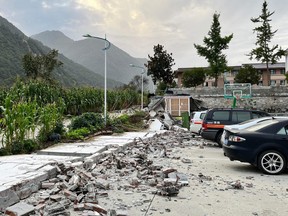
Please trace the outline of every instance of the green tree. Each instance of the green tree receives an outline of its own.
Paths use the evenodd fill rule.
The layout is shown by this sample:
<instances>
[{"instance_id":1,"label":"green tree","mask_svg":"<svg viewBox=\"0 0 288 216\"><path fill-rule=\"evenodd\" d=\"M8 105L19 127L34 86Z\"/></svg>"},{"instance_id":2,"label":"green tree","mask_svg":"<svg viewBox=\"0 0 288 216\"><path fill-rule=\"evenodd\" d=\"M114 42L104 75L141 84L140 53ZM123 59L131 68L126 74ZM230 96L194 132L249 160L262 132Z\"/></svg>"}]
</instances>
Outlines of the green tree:
<instances>
[{"instance_id":1,"label":"green tree","mask_svg":"<svg viewBox=\"0 0 288 216\"><path fill-rule=\"evenodd\" d=\"M217 87L218 78L220 74L224 72L227 68L227 64L226 55L222 53L223 50L228 49L228 45L232 38L233 38L233 34L229 35L230 36L221 37L221 28L219 20L220 14L215 13L213 16L213 20L210 31L208 33L208 37L204 37L203 41L205 45L203 46L194 44L194 46L197 50L198 55L205 57L208 62L210 67L210 71L207 74L211 77L215 78L215 86Z\"/></svg>"},{"instance_id":2,"label":"green tree","mask_svg":"<svg viewBox=\"0 0 288 216\"><path fill-rule=\"evenodd\" d=\"M25 54L22 60L23 68L25 71L26 76L31 79L43 79L48 81L52 81L52 71L57 68L61 66L63 64L61 61L57 60L58 52L57 50L53 49L48 54L44 55L38 55L31 53Z\"/></svg>"},{"instance_id":3,"label":"green tree","mask_svg":"<svg viewBox=\"0 0 288 216\"><path fill-rule=\"evenodd\" d=\"M184 87L195 87L204 83L206 77L205 70L202 68L196 68L184 72L182 82Z\"/></svg>"},{"instance_id":4,"label":"green tree","mask_svg":"<svg viewBox=\"0 0 288 216\"><path fill-rule=\"evenodd\" d=\"M156 94L159 95L163 95L167 92L168 88L173 88L177 87L177 85L175 81L172 82L172 84L167 85L167 83L166 83L162 81L158 83L156 90Z\"/></svg>"},{"instance_id":5,"label":"green tree","mask_svg":"<svg viewBox=\"0 0 288 216\"><path fill-rule=\"evenodd\" d=\"M277 31L278 30L272 31L270 23L271 22L271 18L270 17L275 13L273 12L269 12L267 8L268 5L266 1L264 1L262 10L262 14L255 18L251 18L252 22L257 24L259 23L260 25L254 28L253 32L257 34L257 39L255 44L256 46L249 54L251 61L254 57L257 61L261 60L261 62L266 64L266 80L264 76L263 82L264 81L263 85L269 85L271 77L270 78L269 63L274 64L283 56L285 55L285 51L280 47L277 45L273 45L270 49L269 44L271 40Z\"/></svg>"},{"instance_id":6,"label":"green tree","mask_svg":"<svg viewBox=\"0 0 288 216\"><path fill-rule=\"evenodd\" d=\"M249 65L243 65L245 66L241 68L235 77L234 80L235 83L251 83L251 85L256 84L258 84L261 78L261 74L258 73L258 72L253 66Z\"/></svg>"},{"instance_id":7,"label":"green tree","mask_svg":"<svg viewBox=\"0 0 288 216\"><path fill-rule=\"evenodd\" d=\"M142 76L138 75L135 75L128 84L128 86L126 87L128 87L139 92L141 92L142 88ZM147 86L149 82L149 80L145 77L143 77L143 88L144 90Z\"/></svg>"},{"instance_id":8,"label":"green tree","mask_svg":"<svg viewBox=\"0 0 288 216\"><path fill-rule=\"evenodd\" d=\"M174 79L175 75L174 71L172 70L172 66L175 65L174 60L172 57L172 53L168 54L166 50L164 50L164 46L158 44L158 45L154 46L154 56L147 55L150 60L147 61L149 62L145 65L147 68L147 76L151 75L154 84L156 84L162 81L163 82L167 83L168 86L172 84Z\"/></svg>"}]
</instances>

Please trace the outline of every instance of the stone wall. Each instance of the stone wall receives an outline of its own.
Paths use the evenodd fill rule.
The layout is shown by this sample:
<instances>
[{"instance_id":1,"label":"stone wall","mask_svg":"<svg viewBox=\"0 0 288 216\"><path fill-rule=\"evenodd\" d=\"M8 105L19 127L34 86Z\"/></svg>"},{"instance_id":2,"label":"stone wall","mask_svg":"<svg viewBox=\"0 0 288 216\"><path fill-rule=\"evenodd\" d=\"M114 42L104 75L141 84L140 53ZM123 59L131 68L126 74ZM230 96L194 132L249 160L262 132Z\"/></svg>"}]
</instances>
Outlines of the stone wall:
<instances>
[{"instance_id":1,"label":"stone wall","mask_svg":"<svg viewBox=\"0 0 288 216\"><path fill-rule=\"evenodd\" d=\"M262 87L256 86L258 87L252 87L252 97L248 99L241 99L237 100L236 105L237 107L242 108L255 109L265 111L271 113L288 113L288 86L273 86L269 87L265 86L260 86ZM221 107L225 108L232 107L233 99L224 99L224 88L208 87L204 87L202 88L180 88L182 89L177 88L171 89L174 94L189 94L195 99L202 101L202 106L209 108L217 107Z\"/></svg>"}]
</instances>

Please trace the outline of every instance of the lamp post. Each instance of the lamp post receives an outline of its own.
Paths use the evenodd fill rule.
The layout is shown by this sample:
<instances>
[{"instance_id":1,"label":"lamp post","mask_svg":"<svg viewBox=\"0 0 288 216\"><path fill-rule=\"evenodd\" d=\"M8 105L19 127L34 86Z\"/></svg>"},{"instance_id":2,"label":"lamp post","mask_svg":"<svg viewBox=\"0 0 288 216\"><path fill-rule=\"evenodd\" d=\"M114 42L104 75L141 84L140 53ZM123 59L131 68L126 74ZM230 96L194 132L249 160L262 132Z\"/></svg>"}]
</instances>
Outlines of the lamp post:
<instances>
[{"instance_id":1,"label":"lamp post","mask_svg":"<svg viewBox=\"0 0 288 216\"><path fill-rule=\"evenodd\" d=\"M141 111L143 108L143 93L144 95L143 90L144 92L143 87L143 75L145 71L145 68L141 66L133 65L135 64L130 64L130 68L131 67L141 68L142 69L141 78Z\"/></svg>"},{"instance_id":2,"label":"lamp post","mask_svg":"<svg viewBox=\"0 0 288 216\"><path fill-rule=\"evenodd\" d=\"M104 40L105 42L105 48L102 49L105 51L105 61L104 78L104 121L106 127L107 119L107 51L110 47L111 46L110 42L106 39L106 35L105 33L105 38L98 37L94 36L89 35L91 34L87 34L82 36L84 37L97 39Z\"/></svg>"}]
</instances>

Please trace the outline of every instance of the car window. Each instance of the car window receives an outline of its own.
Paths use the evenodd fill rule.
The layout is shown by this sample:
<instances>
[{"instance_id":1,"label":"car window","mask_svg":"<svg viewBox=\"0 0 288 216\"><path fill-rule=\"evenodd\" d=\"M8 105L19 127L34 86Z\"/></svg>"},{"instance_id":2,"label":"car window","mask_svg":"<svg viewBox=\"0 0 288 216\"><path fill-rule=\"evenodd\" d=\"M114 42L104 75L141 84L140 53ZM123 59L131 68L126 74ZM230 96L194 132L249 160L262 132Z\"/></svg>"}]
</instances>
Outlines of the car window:
<instances>
[{"instance_id":1,"label":"car window","mask_svg":"<svg viewBox=\"0 0 288 216\"><path fill-rule=\"evenodd\" d=\"M191 119L194 119L195 114L194 111L191 115Z\"/></svg>"},{"instance_id":2,"label":"car window","mask_svg":"<svg viewBox=\"0 0 288 216\"><path fill-rule=\"evenodd\" d=\"M248 124L246 123L254 122L256 120L254 119L250 119L239 123L239 125Z\"/></svg>"},{"instance_id":3,"label":"car window","mask_svg":"<svg viewBox=\"0 0 288 216\"><path fill-rule=\"evenodd\" d=\"M258 112L252 111L252 118L259 118L269 116L267 113L263 112Z\"/></svg>"},{"instance_id":4,"label":"car window","mask_svg":"<svg viewBox=\"0 0 288 216\"><path fill-rule=\"evenodd\" d=\"M203 120L205 116L206 113L201 113L200 118L201 119Z\"/></svg>"},{"instance_id":5,"label":"car window","mask_svg":"<svg viewBox=\"0 0 288 216\"><path fill-rule=\"evenodd\" d=\"M271 125L276 123L279 121L271 120L266 120L268 121L264 121L257 124L249 127L247 128L246 129L246 130L251 131L257 131L269 125Z\"/></svg>"},{"instance_id":6,"label":"car window","mask_svg":"<svg viewBox=\"0 0 288 216\"><path fill-rule=\"evenodd\" d=\"M277 133L277 134L282 135L288 135L288 125L280 129Z\"/></svg>"},{"instance_id":7,"label":"car window","mask_svg":"<svg viewBox=\"0 0 288 216\"><path fill-rule=\"evenodd\" d=\"M229 111L215 111L212 116L212 120L218 121L223 120L229 120L229 113L230 115Z\"/></svg>"},{"instance_id":8,"label":"car window","mask_svg":"<svg viewBox=\"0 0 288 216\"><path fill-rule=\"evenodd\" d=\"M233 111L232 114L232 121L235 122L241 122L251 119L250 112L237 111Z\"/></svg>"}]
</instances>

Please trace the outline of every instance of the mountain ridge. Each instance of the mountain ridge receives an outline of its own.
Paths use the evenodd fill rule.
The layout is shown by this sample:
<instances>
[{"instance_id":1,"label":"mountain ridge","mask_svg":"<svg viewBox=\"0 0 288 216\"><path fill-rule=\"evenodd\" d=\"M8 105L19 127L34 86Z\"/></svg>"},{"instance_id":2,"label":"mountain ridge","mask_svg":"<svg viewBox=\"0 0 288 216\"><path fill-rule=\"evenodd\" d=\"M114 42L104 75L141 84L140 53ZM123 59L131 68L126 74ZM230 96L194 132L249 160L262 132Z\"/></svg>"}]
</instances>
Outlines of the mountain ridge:
<instances>
[{"instance_id":1,"label":"mountain ridge","mask_svg":"<svg viewBox=\"0 0 288 216\"><path fill-rule=\"evenodd\" d=\"M30 52L34 54L43 55L47 54L51 49L39 41L27 36L6 19L0 16L0 86L11 86L14 82L17 77L25 77L25 72L22 66L22 59L24 55ZM51 73L55 80L67 87L90 86L103 88L104 84L104 78L102 75L96 74L90 70L79 64L69 59L64 55L59 53L58 58L63 64L62 66L56 69ZM112 88L117 86L124 85L121 82L109 79L107 79L107 87Z\"/></svg>"},{"instance_id":2,"label":"mountain ridge","mask_svg":"<svg viewBox=\"0 0 288 216\"><path fill-rule=\"evenodd\" d=\"M35 35L32 35L31 37L42 42L45 45L58 50L70 59L96 73L102 75L104 74L105 62L105 57L103 49L106 46L103 40L98 40L94 38L84 38L81 40L75 41L68 37L60 31L53 30L51 31L45 31ZM144 64L148 61L144 58L137 58L133 57L123 50L119 48L110 42L111 46L106 52L107 61L107 78L114 79L123 83L128 84L132 80L135 75L139 75L141 71L131 67L130 64L136 65L144 68Z\"/></svg>"}]
</instances>

